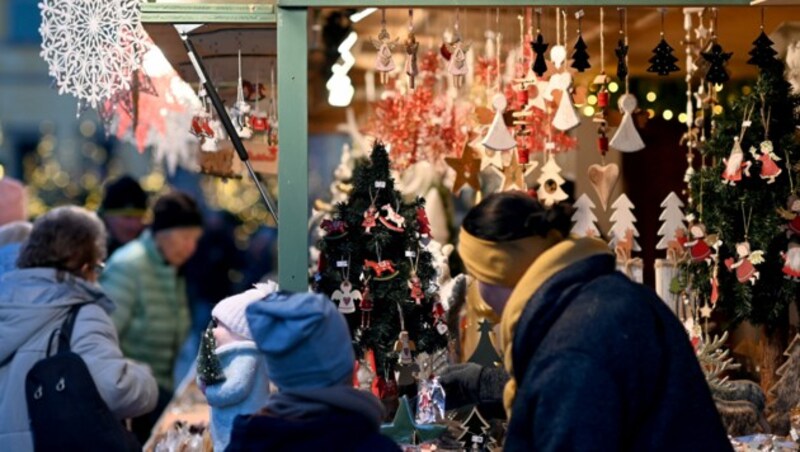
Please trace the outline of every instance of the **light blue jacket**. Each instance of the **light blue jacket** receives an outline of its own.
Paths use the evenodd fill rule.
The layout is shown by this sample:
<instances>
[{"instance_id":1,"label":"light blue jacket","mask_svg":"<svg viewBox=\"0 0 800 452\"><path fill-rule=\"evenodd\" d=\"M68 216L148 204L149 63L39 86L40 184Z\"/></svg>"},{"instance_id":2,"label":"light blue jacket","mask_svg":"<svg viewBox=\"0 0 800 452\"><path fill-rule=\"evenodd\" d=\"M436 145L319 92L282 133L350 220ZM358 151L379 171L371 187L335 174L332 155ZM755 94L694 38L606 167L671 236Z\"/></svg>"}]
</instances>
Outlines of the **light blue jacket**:
<instances>
[{"instance_id":1,"label":"light blue jacket","mask_svg":"<svg viewBox=\"0 0 800 452\"><path fill-rule=\"evenodd\" d=\"M216 353L219 358L225 377L223 382L205 387L205 394L211 409L211 435L214 440L214 451L224 451L229 443L234 419L238 414L255 414L263 408L269 394L269 382L266 365L263 355L252 341L237 341L217 348Z\"/></svg>"},{"instance_id":2,"label":"light blue jacket","mask_svg":"<svg viewBox=\"0 0 800 452\"><path fill-rule=\"evenodd\" d=\"M16 262L22 247L22 243L11 243L0 247L0 278L4 274L16 269Z\"/></svg>"}]
</instances>

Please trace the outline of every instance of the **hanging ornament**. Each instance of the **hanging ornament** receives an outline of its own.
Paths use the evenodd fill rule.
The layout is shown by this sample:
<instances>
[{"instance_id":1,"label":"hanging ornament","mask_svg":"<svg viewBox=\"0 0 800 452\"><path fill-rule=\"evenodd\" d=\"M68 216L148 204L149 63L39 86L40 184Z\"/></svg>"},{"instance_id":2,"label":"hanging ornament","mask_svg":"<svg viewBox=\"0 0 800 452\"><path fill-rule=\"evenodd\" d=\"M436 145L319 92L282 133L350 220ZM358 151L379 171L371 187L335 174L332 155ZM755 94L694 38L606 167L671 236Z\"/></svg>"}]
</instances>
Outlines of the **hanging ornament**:
<instances>
[{"instance_id":1,"label":"hanging ornament","mask_svg":"<svg viewBox=\"0 0 800 452\"><path fill-rule=\"evenodd\" d=\"M379 217L379 220L384 226L393 231L403 233L405 226L405 218L401 215L397 213L393 207L389 204L386 204L381 207L381 211L386 212L386 216Z\"/></svg>"},{"instance_id":2,"label":"hanging ornament","mask_svg":"<svg viewBox=\"0 0 800 452\"><path fill-rule=\"evenodd\" d=\"M424 207L417 207L416 211L417 229L419 235L423 238L432 238L430 221L429 220L426 211Z\"/></svg>"},{"instance_id":3,"label":"hanging ornament","mask_svg":"<svg viewBox=\"0 0 800 452\"><path fill-rule=\"evenodd\" d=\"M552 125L557 129L561 131L566 131L572 129L580 124L580 118L575 109L572 102L571 91L573 81L572 76L563 66L566 59L566 49L560 45L555 45L550 52L551 59L555 67L559 72L551 76L548 87L550 93L557 90L561 90L561 96L559 101L557 110L552 121Z\"/></svg>"},{"instance_id":4,"label":"hanging ornament","mask_svg":"<svg viewBox=\"0 0 800 452\"><path fill-rule=\"evenodd\" d=\"M439 298L438 294L433 295L434 299L432 306L432 313L434 320L434 325L437 331L441 335L445 335L448 331L448 327L446 321L446 311L444 307Z\"/></svg>"},{"instance_id":5,"label":"hanging ornament","mask_svg":"<svg viewBox=\"0 0 800 452\"><path fill-rule=\"evenodd\" d=\"M324 230L326 234L325 239L331 240L335 240L344 237L347 233L347 223L339 219L325 219L320 224L320 228Z\"/></svg>"},{"instance_id":6,"label":"hanging ornament","mask_svg":"<svg viewBox=\"0 0 800 452\"><path fill-rule=\"evenodd\" d=\"M382 260L380 253L380 248L376 243L376 252L378 260L376 262L365 258L364 267L374 272L376 281L384 281L392 279L397 276L399 272L395 268L393 264L390 260ZM388 275L384 277L384 273L388 273Z\"/></svg>"},{"instance_id":7,"label":"hanging ornament","mask_svg":"<svg viewBox=\"0 0 800 452\"><path fill-rule=\"evenodd\" d=\"M452 157L445 157L446 164L452 168L456 174L452 190L454 194L459 194L465 185L467 185L477 191L480 187L479 177L481 169L481 158L476 154L478 153L469 146L468 140L465 140L460 158Z\"/></svg>"},{"instance_id":8,"label":"hanging ornament","mask_svg":"<svg viewBox=\"0 0 800 452\"><path fill-rule=\"evenodd\" d=\"M237 95L237 99L230 111L231 119L238 136L244 139L248 139L252 137L252 130L249 125L250 122L249 115L251 108L249 104L245 101L244 96L242 74L242 70L241 49L238 52L238 72Z\"/></svg>"},{"instance_id":9,"label":"hanging ornament","mask_svg":"<svg viewBox=\"0 0 800 452\"><path fill-rule=\"evenodd\" d=\"M702 57L708 65L704 79L706 83L715 84L721 84L729 80L730 75L726 67L728 62L734 52L724 52L722 46L717 41L717 12L715 8L713 11L714 17L713 21L714 27L711 32L711 40L712 44L710 50L706 52L700 52Z\"/></svg>"},{"instance_id":10,"label":"hanging ornament","mask_svg":"<svg viewBox=\"0 0 800 452\"><path fill-rule=\"evenodd\" d=\"M790 222L785 225L787 239L794 235L800 236L800 197L792 193L787 202L787 209L779 208L777 213L786 220Z\"/></svg>"},{"instance_id":11,"label":"hanging ornament","mask_svg":"<svg viewBox=\"0 0 800 452\"><path fill-rule=\"evenodd\" d=\"M620 170L618 165L613 163L603 165L593 164L588 169L588 175L590 183L598 197L604 211L607 209L609 199L619 179Z\"/></svg>"},{"instance_id":12,"label":"hanging ornament","mask_svg":"<svg viewBox=\"0 0 800 452\"><path fill-rule=\"evenodd\" d=\"M661 28L660 35L661 39L658 45L653 50L653 57L651 57L649 61L651 64L647 71L656 73L661 76L667 76L672 72L679 71L679 67L675 64L679 59L673 55L674 50L666 41L664 33L664 17L666 10L665 8L660 8L661 20Z\"/></svg>"},{"instance_id":13,"label":"hanging ornament","mask_svg":"<svg viewBox=\"0 0 800 452\"><path fill-rule=\"evenodd\" d=\"M412 353L416 350L414 341L409 339L409 333L403 329L399 334L398 339L395 343L394 349L398 354L398 364L403 365L410 365L414 363ZM403 382L398 380L399 385L404 386Z\"/></svg>"},{"instance_id":14,"label":"hanging ornament","mask_svg":"<svg viewBox=\"0 0 800 452\"><path fill-rule=\"evenodd\" d=\"M615 54L618 60L617 69L617 77L621 80L626 80L628 76L627 54L628 54L629 47L627 43L627 37L625 31L625 18L626 12L625 8L618 8L620 22L619 37L617 46L615 49Z\"/></svg>"},{"instance_id":15,"label":"hanging ornament","mask_svg":"<svg viewBox=\"0 0 800 452\"><path fill-rule=\"evenodd\" d=\"M255 92L255 105L252 113L250 116L250 126L254 133L263 133L265 140L269 133L269 119L267 113L260 109L260 101L266 97L264 94L265 86L259 82L257 76L257 80L254 89L250 83L245 81L245 92L247 90L248 85L251 85L250 93L245 93L245 97L248 101Z\"/></svg>"},{"instance_id":16,"label":"hanging ornament","mask_svg":"<svg viewBox=\"0 0 800 452\"><path fill-rule=\"evenodd\" d=\"M361 312L361 329L368 329L371 325L371 313L374 308L374 305L369 286L370 277L367 277L364 282L364 285L361 292L361 300L359 304L359 308Z\"/></svg>"},{"instance_id":17,"label":"hanging ornament","mask_svg":"<svg viewBox=\"0 0 800 452\"><path fill-rule=\"evenodd\" d=\"M392 52L398 43L399 38L392 39L386 28L386 12L384 8L381 11L381 29L378 35L377 39L371 38L371 42L377 51L376 61L374 66L376 71L380 73L380 82L385 85L389 79L389 74L396 69Z\"/></svg>"},{"instance_id":18,"label":"hanging ornament","mask_svg":"<svg viewBox=\"0 0 800 452\"><path fill-rule=\"evenodd\" d=\"M516 142L509 131L507 126L504 121L503 114L507 106L507 102L505 96L500 93L496 93L492 100L492 105L495 110L494 119L481 143L485 147L493 151L506 151L516 147Z\"/></svg>"},{"instance_id":19,"label":"hanging ornament","mask_svg":"<svg viewBox=\"0 0 800 452\"><path fill-rule=\"evenodd\" d=\"M470 50L471 44L463 42L460 32L459 12L456 8L456 19L454 27L454 32L453 41L449 43L447 47L450 54L449 61L447 67L448 73L453 77L453 83L456 88L462 88L465 78L469 71L466 59L466 53Z\"/></svg>"},{"instance_id":20,"label":"hanging ornament","mask_svg":"<svg viewBox=\"0 0 800 452\"><path fill-rule=\"evenodd\" d=\"M574 204L575 212L571 218L573 225L570 233L578 237L600 237L600 232L596 225L597 217L593 212L595 205L588 196L584 192L577 200Z\"/></svg>"},{"instance_id":21,"label":"hanging ornament","mask_svg":"<svg viewBox=\"0 0 800 452\"><path fill-rule=\"evenodd\" d=\"M596 86L597 105L596 105L597 111L593 117L593 122L598 124L596 145L599 153L604 158L609 149L609 140L607 136L607 123L609 100L610 95L608 89L609 78L606 74L605 69L604 8L600 7L600 55L601 67L600 74L595 77L592 84Z\"/></svg>"},{"instance_id":22,"label":"hanging ornament","mask_svg":"<svg viewBox=\"0 0 800 452\"><path fill-rule=\"evenodd\" d=\"M689 230L691 239L685 242L684 246L689 249L691 260L696 263L703 262L705 261L708 265L712 263L712 250L707 241L705 224L699 223L694 223ZM717 242L714 248L718 248L721 242Z\"/></svg>"},{"instance_id":23,"label":"hanging ornament","mask_svg":"<svg viewBox=\"0 0 800 452\"><path fill-rule=\"evenodd\" d=\"M408 257L411 264L411 272L408 284L410 291L410 298L414 301L416 305L420 305L424 297L424 294L421 281L417 273L417 269L419 258L418 252L409 252L414 255Z\"/></svg>"},{"instance_id":24,"label":"hanging ornament","mask_svg":"<svg viewBox=\"0 0 800 452\"><path fill-rule=\"evenodd\" d=\"M760 35L753 42L753 49L749 51L750 58L747 62L747 64L756 66L762 70L768 69L775 66L779 61L776 57L777 51L772 47L774 43L766 34L764 30L764 9L762 6L761 11Z\"/></svg>"},{"instance_id":25,"label":"hanging ornament","mask_svg":"<svg viewBox=\"0 0 800 452\"><path fill-rule=\"evenodd\" d=\"M637 100L635 96L626 92L618 99L618 107L623 113L623 117L621 122L610 142L610 145L621 152L635 152L644 149L645 145L636 129L633 119L633 114L637 107Z\"/></svg>"},{"instance_id":26,"label":"hanging ornament","mask_svg":"<svg viewBox=\"0 0 800 452\"><path fill-rule=\"evenodd\" d=\"M349 262L348 264L347 271L348 275L343 277L344 279L341 284L339 289L335 290L331 296L331 300L338 303L338 311L344 314L350 314L355 312L355 301L362 301L362 293L358 290L353 290L353 286L349 280Z\"/></svg>"},{"instance_id":27,"label":"hanging ornament","mask_svg":"<svg viewBox=\"0 0 800 452\"><path fill-rule=\"evenodd\" d=\"M781 252L781 257L784 263L782 270L785 278L796 282L800 281L800 243L796 241L793 241L788 244L788 248L786 252Z\"/></svg>"},{"instance_id":28,"label":"hanging ornament","mask_svg":"<svg viewBox=\"0 0 800 452\"><path fill-rule=\"evenodd\" d=\"M767 113L764 112L765 106L765 100L762 94L761 113L761 120L764 131L764 139L759 146L760 156L755 147L751 146L750 152L754 159L761 162L760 179L766 179L768 184L774 183L777 177L782 173L782 170L775 162L782 160L774 153L774 145L769 139L769 127L771 116L771 106L767 108Z\"/></svg>"},{"instance_id":29,"label":"hanging ornament","mask_svg":"<svg viewBox=\"0 0 800 452\"><path fill-rule=\"evenodd\" d=\"M587 46L584 41L582 35L582 19L584 15L584 10L580 10L575 13L575 17L578 21L578 26L577 30L578 38L573 48L574 50L571 57L573 61L571 67L579 71L577 72L582 72L591 67L589 60L589 55L587 51Z\"/></svg>"},{"instance_id":30,"label":"hanging ornament","mask_svg":"<svg viewBox=\"0 0 800 452\"><path fill-rule=\"evenodd\" d=\"M742 204L742 211L744 222L745 241L737 243L735 247L738 258L734 261L732 257L725 260L725 264L729 271L735 272L738 281L743 284L749 283L754 286L756 282L760 277L760 273L754 266L765 262L764 252L759 250L755 251L751 251L751 245L748 240L748 233L752 218L752 206L748 215L744 215L744 204Z\"/></svg>"},{"instance_id":31,"label":"hanging ornament","mask_svg":"<svg viewBox=\"0 0 800 452\"><path fill-rule=\"evenodd\" d=\"M561 169L556 162L553 155L548 155L547 161L542 168L542 172L538 180L540 186L537 192L538 199L548 208L564 200L568 199L568 194L561 188L565 181L560 175Z\"/></svg>"},{"instance_id":32,"label":"hanging ornament","mask_svg":"<svg viewBox=\"0 0 800 452\"><path fill-rule=\"evenodd\" d=\"M405 66L405 73L407 74L409 82L409 87L412 91L415 87L415 78L419 72L417 61L417 55L419 44L416 40L413 30L413 9L409 9L409 16L408 35L405 44L405 48L407 56Z\"/></svg>"},{"instance_id":33,"label":"hanging ornament","mask_svg":"<svg viewBox=\"0 0 800 452\"><path fill-rule=\"evenodd\" d=\"M734 144L728 157L723 160L724 169L722 174L723 184L734 186L742 180L742 174L750 177L749 169L752 165L752 161L746 161L741 145L741 141L744 137L746 131L751 125L751 116L754 108L753 104L745 108L743 121L740 130L739 136L734 137Z\"/></svg>"},{"instance_id":34,"label":"hanging ornament","mask_svg":"<svg viewBox=\"0 0 800 452\"><path fill-rule=\"evenodd\" d=\"M537 24L537 35L535 41L531 41L530 46L536 56L532 68L533 72L539 77L543 76L547 70L547 66L545 56L547 50L550 44L544 42L544 38L541 32L541 16L542 12L541 8L536 8Z\"/></svg>"},{"instance_id":35,"label":"hanging ornament","mask_svg":"<svg viewBox=\"0 0 800 452\"><path fill-rule=\"evenodd\" d=\"M528 187L526 180L526 175L528 175L538 166L538 162L534 162L523 165L519 164L518 154L511 154L510 163L502 169L503 181L501 191L508 191L513 190L526 191Z\"/></svg>"},{"instance_id":36,"label":"hanging ornament","mask_svg":"<svg viewBox=\"0 0 800 452\"><path fill-rule=\"evenodd\" d=\"M365 229L365 233L370 234L372 233L372 228L377 227L377 221L380 215L376 206L376 202L379 190L373 195L372 188L370 186L369 191L371 202L368 208L363 214L364 219L361 225Z\"/></svg>"}]
</instances>

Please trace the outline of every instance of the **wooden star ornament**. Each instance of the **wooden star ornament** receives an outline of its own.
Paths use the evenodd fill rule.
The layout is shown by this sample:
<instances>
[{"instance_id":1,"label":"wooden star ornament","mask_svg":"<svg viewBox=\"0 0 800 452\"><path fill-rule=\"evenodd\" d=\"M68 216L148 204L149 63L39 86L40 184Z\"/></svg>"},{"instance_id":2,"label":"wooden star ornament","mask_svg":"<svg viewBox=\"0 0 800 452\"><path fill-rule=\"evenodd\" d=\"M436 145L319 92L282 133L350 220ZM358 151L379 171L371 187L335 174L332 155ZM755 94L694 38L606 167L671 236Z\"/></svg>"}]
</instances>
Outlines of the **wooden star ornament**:
<instances>
[{"instance_id":1,"label":"wooden star ornament","mask_svg":"<svg viewBox=\"0 0 800 452\"><path fill-rule=\"evenodd\" d=\"M445 158L445 162L455 171L456 175L452 191L456 194L460 193L465 184L478 191L480 187L479 175L481 168L481 159L477 152L468 146L469 140L465 140L460 158L452 157Z\"/></svg>"},{"instance_id":2,"label":"wooden star ornament","mask_svg":"<svg viewBox=\"0 0 800 452\"><path fill-rule=\"evenodd\" d=\"M503 168L503 182L501 191L518 190L526 191L528 187L526 180L528 176L538 164L538 162L533 162L526 165L519 164L517 153L512 153L509 164Z\"/></svg>"}]
</instances>

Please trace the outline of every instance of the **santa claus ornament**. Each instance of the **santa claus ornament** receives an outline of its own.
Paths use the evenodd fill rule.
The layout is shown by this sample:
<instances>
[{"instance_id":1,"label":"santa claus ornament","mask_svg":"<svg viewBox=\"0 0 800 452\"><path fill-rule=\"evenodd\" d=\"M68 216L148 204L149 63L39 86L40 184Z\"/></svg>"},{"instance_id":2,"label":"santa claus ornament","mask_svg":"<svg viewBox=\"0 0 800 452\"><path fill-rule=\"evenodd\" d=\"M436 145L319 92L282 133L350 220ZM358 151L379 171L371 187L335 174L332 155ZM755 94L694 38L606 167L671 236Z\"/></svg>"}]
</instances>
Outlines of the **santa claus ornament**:
<instances>
[{"instance_id":1,"label":"santa claus ornament","mask_svg":"<svg viewBox=\"0 0 800 452\"><path fill-rule=\"evenodd\" d=\"M743 139L746 131L752 124L750 119L754 108L752 105L745 108L744 117L738 137L734 137L734 144L728 157L723 160L724 169L722 174L723 184L734 186L742 180L743 175L749 177L751 172L749 172L752 162L746 160L741 145Z\"/></svg>"},{"instance_id":2,"label":"santa claus ornament","mask_svg":"<svg viewBox=\"0 0 800 452\"><path fill-rule=\"evenodd\" d=\"M386 28L386 13L384 8L381 12L382 16L381 21L381 30L378 35L377 39L371 38L371 42L377 51L377 55L374 67L376 71L380 74L380 81L383 85L388 82L389 74L394 71L396 67L394 61L392 51L397 46L399 38L392 40Z\"/></svg>"},{"instance_id":3,"label":"santa claus ornament","mask_svg":"<svg viewBox=\"0 0 800 452\"><path fill-rule=\"evenodd\" d=\"M800 242L796 241L789 242L787 251L780 253L784 263L782 271L785 278L796 282L800 281Z\"/></svg>"}]
</instances>

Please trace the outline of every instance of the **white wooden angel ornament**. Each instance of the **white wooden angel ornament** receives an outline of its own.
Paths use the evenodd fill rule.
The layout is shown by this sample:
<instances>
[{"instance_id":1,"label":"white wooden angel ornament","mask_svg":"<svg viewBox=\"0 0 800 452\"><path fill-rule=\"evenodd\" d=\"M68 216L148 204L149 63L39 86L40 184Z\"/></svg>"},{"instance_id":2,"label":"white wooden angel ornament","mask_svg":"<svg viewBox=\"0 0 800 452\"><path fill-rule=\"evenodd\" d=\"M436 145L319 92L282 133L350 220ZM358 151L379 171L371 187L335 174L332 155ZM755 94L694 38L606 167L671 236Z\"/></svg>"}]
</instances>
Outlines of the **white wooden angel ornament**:
<instances>
[{"instance_id":1,"label":"white wooden angel ornament","mask_svg":"<svg viewBox=\"0 0 800 452\"><path fill-rule=\"evenodd\" d=\"M355 303L362 300L362 293L358 290L354 290L351 282L346 278L341 284L339 289L335 290L331 297L333 301L338 303L338 311L344 314L350 314L355 312Z\"/></svg>"},{"instance_id":2,"label":"white wooden angel ornament","mask_svg":"<svg viewBox=\"0 0 800 452\"><path fill-rule=\"evenodd\" d=\"M628 93L621 95L618 101L618 106L623 115L621 122L614 135L609 143L612 147L622 152L635 152L644 149L645 145L636 128L633 119L633 114L637 107L637 100L634 95Z\"/></svg>"},{"instance_id":3,"label":"white wooden angel ornament","mask_svg":"<svg viewBox=\"0 0 800 452\"><path fill-rule=\"evenodd\" d=\"M507 100L503 94L499 93L492 98L492 105L495 110L495 115L493 121L488 130L487 134L481 142L484 147L493 151L507 151L517 146L516 141L510 132L503 118L503 113L507 106Z\"/></svg>"},{"instance_id":4,"label":"white wooden angel ornament","mask_svg":"<svg viewBox=\"0 0 800 452\"><path fill-rule=\"evenodd\" d=\"M551 76L547 89L547 96L548 100L553 100L552 92L558 90L562 91L557 110L552 121L552 125L557 129L561 131L567 131L574 128L580 124L580 118L574 107L572 102L571 91L573 81L572 76L568 70L564 67L567 55L565 47L561 45L556 45L551 49L550 58L558 72Z\"/></svg>"},{"instance_id":5,"label":"white wooden angel ornament","mask_svg":"<svg viewBox=\"0 0 800 452\"><path fill-rule=\"evenodd\" d=\"M447 46L451 54L447 67L448 72L452 77L453 83L456 88L462 88L465 78L469 71L466 54L470 49L471 43L463 41L459 30L460 26L458 12L456 10L456 16L455 29L453 39Z\"/></svg>"},{"instance_id":6,"label":"white wooden angel ornament","mask_svg":"<svg viewBox=\"0 0 800 452\"><path fill-rule=\"evenodd\" d=\"M390 35L386 29L385 10L382 10L381 30L378 35L377 39L371 38L371 42L377 51L377 54L374 68L380 75L380 81L383 85L388 82L390 73L394 71L396 68L392 52L398 44L399 38L391 39Z\"/></svg>"}]
</instances>

